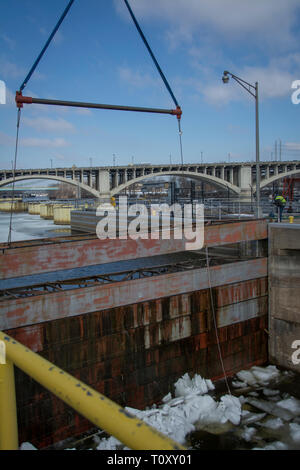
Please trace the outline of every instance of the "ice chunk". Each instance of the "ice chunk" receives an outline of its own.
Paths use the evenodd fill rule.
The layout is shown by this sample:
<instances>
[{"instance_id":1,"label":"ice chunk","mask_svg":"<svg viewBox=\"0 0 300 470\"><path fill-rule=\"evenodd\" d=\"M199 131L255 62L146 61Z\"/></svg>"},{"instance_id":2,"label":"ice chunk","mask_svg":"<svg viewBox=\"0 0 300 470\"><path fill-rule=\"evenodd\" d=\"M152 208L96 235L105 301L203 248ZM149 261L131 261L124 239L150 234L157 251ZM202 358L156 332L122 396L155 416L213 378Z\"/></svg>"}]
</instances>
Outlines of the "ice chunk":
<instances>
[{"instance_id":1,"label":"ice chunk","mask_svg":"<svg viewBox=\"0 0 300 470\"><path fill-rule=\"evenodd\" d=\"M279 428L283 426L284 424L284 423L281 418L270 418L264 422L260 423L260 425L267 428L274 429L274 430Z\"/></svg>"},{"instance_id":2,"label":"ice chunk","mask_svg":"<svg viewBox=\"0 0 300 470\"><path fill-rule=\"evenodd\" d=\"M287 450L288 448L288 446L284 443L279 441L275 441L274 443L266 445L266 446L262 448L256 447L251 450Z\"/></svg>"},{"instance_id":3,"label":"ice chunk","mask_svg":"<svg viewBox=\"0 0 300 470\"><path fill-rule=\"evenodd\" d=\"M243 388L247 387L247 383L245 382L240 381L236 380L233 380L232 382L232 386L235 388Z\"/></svg>"},{"instance_id":4,"label":"ice chunk","mask_svg":"<svg viewBox=\"0 0 300 470\"><path fill-rule=\"evenodd\" d=\"M201 394L206 394L209 390L213 390L215 388L210 379L204 379L196 373L192 380L187 372L184 376L179 379L175 384L175 397L184 396L188 395L192 393Z\"/></svg>"},{"instance_id":5,"label":"ice chunk","mask_svg":"<svg viewBox=\"0 0 300 470\"><path fill-rule=\"evenodd\" d=\"M162 398L162 402L165 403L166 403L172 399L172 396L170 392L168 394Z\"/></svg>"},{"instance_id":6,"label":"ice chunk","mask_svg":"<svg viewBox=\"0 0 300 470\"><path fill-rule=\"evenodd\" d=\"M251 371L254 376L257 380L259 384L269 383L272 380L279 377L280 376L280 372L277 368L277 367L273 365L270 365L264 368L263 367L253 366L251 369Z\"/></svg>"},{"instance_id":7,"label":"ice chunk","mask_svg":"<svg viewBox=\"0 0 300 470\"><path fill-rule=\"evenodd\" d=\"M272 380L280 376L280 372L276 366L270 365L266 367L253 366L250 370L243 370L237 373L236 375L240 381L244 382L251 386L266 385Z\"/></svg>"},{"instance_id":8,"label":"ice chunk","mask_svg":"<svg viewBox=\"0 0 300 470\"><path fill-rule=\"evenodd\" d=\"M246 402L249 403L259 409L277 417L279 417L285 421L290 421L293 417L292 413L290 411L276 405L275 403L260 399L252 398L251 397L246 399Z\"/></svg>"},{"instance_id":9,"label":"ice chunk","mask_svg":"<svg viewBox=\"0 0 300 470\"><path fill-rule=\"evenodd\" d=\"M242 412L242 416L241 421L243 425L252 423L257 422L264 418L266 415L266 413L254 413L247 410L243 410Z\"/></svg>"},{"instance_id":10,"label":"ice chunk","mask_svg":"<svg viewBox=\"0 0 300 470\"><path fill-rule=\"evenodd\" d=\"M291 413L295 415L299 415L300 413L300 401L293 397L292 397L285 399L278 402L277 403L278 406L290 411Z\"/></svg>"},{"instance_id":11,"label":"ice chunk","mask_svg":"<svg viewBox=\"0 0 300 470\"><path fill-rule=\"evenodd\" d=\"M99 450L115 450L119 449L122 445L123 444L114 437L112 436L108 438L103 438L99 444L96 449Z\"/></svg>"},{"instance_id":12,"label":"ice chunk","mask_svg":"<svg viewBox=\"0 0 300 470\"><path fill-rule=\"evenodd\" d=\"M236 425L239 424L241 417L241 404L238 398L231 395L225 395L221 397L221 399L218 408L222 409L225 418L231 422Z\"/></svg>"},{"instance_id":13,"label":"ice chunk","mask_svg":"<svg viewBox=\"0 0 300 470\"><path fill-rule=\"evenodd\" d=\"M263 394L268 397L273 396L279 395L279 390L274 389L264 388L263 390Z\"/></svg>"},{"instance_id":14,"label":"ice chunk","mask_svg":"<svg viewBox=\"0 0 300 470\"><path fill-rule=\"evenodd\" d=\"M257 385L257 381L256 379L250 370L249 371L243 370L239 372L236 375L240 381L244 382L245 384L254 386Z\"/></svg>"},{"instance_id":15,"label":"ice chunk","mask_svg":"<svg viewBox=\"0 0 300 470\"><path fill-rule=\"evenodd\" d=\"M38 450L37 448L32 445L32 444L28 442L23 442L25 443L22 443L19 449L20 450Z\"/></svg>"},{"instance_id":16,"label":"ice chunk","mask_svg":"<svg viewBox=\"0 0 300 470\"><path fill-rule=\"evenodd\" d=\"M245 427L245 428L242 434L241 435L242 438L248 442L251 441L252 438L256 432L256 429L252 427Z\"/></svg>"},{"instance_id":17,"label":"ice chunk","mask_svg":"<svg viewBox=\"0 0 300 470\"><path fill-rule=\"evenodd\" d=\"M300 443L300 425L296 423L290 423L289 425L291 437L295 443Z\"/></svg>"}]
</instances>

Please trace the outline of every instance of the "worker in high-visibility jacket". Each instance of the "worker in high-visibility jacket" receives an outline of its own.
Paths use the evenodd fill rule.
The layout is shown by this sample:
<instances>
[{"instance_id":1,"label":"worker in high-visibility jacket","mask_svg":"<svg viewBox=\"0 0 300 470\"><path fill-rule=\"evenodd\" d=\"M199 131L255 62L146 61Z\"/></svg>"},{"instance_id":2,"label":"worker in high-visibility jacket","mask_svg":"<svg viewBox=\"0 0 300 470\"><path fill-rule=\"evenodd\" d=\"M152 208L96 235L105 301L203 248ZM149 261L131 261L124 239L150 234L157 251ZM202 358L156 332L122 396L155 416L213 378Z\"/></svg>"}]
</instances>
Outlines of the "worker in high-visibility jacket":
<instances>
[{"instance_id":1,"label":"worker in high-visibility jacket","mask_svg":"<svg viewBox=\"0 0 300 470\"><path fill-rule=\"evenodd\" d=\"M278 209L279 220L281 223L283 211L286 204L286 199L282 196L279 195L275 197L274 202Z\"/></svg>"}]
</instances>

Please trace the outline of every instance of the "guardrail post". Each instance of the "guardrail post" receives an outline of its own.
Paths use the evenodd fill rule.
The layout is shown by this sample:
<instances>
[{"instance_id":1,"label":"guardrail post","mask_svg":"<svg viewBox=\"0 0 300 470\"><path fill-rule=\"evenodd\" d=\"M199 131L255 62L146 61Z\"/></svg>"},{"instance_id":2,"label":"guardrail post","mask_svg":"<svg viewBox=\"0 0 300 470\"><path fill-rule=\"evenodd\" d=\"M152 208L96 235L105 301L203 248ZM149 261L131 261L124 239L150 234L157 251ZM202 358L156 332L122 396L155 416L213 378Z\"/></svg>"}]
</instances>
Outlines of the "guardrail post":
<instances>
[{"instance_id":1,"label":"guardrail post","mask_svg":"<svg viewBox=\"0 0 300 470\"><path fill-rule=\"evenodd\" d=\"M15 388L14 371L14 367L12 362L7 357L5 363L0 363L0 450L19 450L18 439L17 414L16 407Z\"/></svg>"}]
</instances>

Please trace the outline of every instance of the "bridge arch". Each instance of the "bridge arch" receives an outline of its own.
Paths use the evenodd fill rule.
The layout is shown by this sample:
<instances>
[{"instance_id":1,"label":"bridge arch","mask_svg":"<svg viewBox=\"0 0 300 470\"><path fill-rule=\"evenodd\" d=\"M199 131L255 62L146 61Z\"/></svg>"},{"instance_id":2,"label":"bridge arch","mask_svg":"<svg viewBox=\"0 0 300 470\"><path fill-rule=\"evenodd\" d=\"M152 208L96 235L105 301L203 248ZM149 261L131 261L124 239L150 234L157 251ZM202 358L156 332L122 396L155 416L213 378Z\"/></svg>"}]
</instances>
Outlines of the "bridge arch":
<instances>
[{"instance_id":1,"label":"bridge arch","mask_svg":"<svg viewBox=\"0 0 300 470\"><path fill-rule=\"evenodd\" d=\"M298 173L298 174L300 173L300 169L295 169L297 170L293 170L283 173L281 173L277 175L275 175L265 180L261 181L261 183L260 187L262 188L280 179L291 176Z\"/></svg>"},{"instance_id":2,"label":"bridge arch","mask_svg":"<svg viewBox=\"0 0 300 470\"><path fill-rule=\"evenodd\" d=\"M225 188L229 189L237 194L241 193L241 189L237 186L231 183L217 177L210 175L199 173L192 172L188 171L164 171L166 172L149 173L151 174L141 176L130 180L116 187L111 190L111 196L113 196L132 185L143 180L153 178L157 176L178 176L191 178L197 180L205 181L210 183L214 183Z\"/></svg>"},{"instance_id":3,"label":"bridge arch","mask_svg":"<svg viewBox=\"0 0 300 470\"><path fill-rule=\"evenodd\" d=\"M73 185L77 187L79 186L82 190L83 189L99 199L100 195L98 191L83 183L76 181L78 180L69 179L62 177L58 176L42 175L22 175L20 176L16 176L15 178L11 178L5 179L0 181L0 187L10 184L11 184L15 181L16 182L24 180L33 179L43 179L54 180Z\"/></svg>"}]
</instances>

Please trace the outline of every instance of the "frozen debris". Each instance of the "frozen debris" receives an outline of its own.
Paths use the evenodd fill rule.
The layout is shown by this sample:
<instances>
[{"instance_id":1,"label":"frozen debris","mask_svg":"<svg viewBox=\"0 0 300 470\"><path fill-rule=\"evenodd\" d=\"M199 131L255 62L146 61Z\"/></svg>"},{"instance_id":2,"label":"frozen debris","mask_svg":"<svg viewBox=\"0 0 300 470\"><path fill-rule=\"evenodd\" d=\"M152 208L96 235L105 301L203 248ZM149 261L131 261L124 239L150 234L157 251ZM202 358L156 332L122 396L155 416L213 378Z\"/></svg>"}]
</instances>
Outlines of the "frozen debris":
<instances>
[{"instance_id":1,"label":"frozen debris","mask_svg":"<svg viewBox=\"0 0 300 470\"><path fill-rule=\"evenodd\" d=\"M255 428L251 427L245 427L241 436L245 441L250 442L253 437L255 433L256 435L257 430Z\"/></svg>"},{"instance_id":2,"label":"frozen debris","mask_svg":"<svg viewBox=\"0 0 300 470\"><path fill-rule=\"evenodd\" d=\"M270 418L265 421L260 423L259 424L263 427L265 427L274 430L276 430L285 425L281 418Z\"/></svg>"},{"instance_id":3,"label":"frozen debris","mask_svg":"<svg viewBox=\"0 0 300 470\"><path fill-rule=\"evenodd\" d=\"M123 444L114 437L112 436L108 438L103 438L97 447L96 450L119 450L122 445Z\"/></svg>"},{"instance_id":4,"label":"frozen debris","mask_svg":"<svg viewBox=\"0 0 300 470\"><path fill-rule=\"evenodd\" d=\"M253 386L257 385L257 381L251 372L252 371L246 371L244 370L239 372L235 375L244 383L245 383L245 386L249 385Z\"/></svg>"},{"instance_id":5,"label":"frozen debris","mask_svg":"<svg viewBox=\"0 0 300 470\"><path fill-rule=\"evenodd\" d=\"M260 399L252 398L251 397L246 399L246 402L249 403L256 408L266 412L267 413L280 418L284 420L285 421L289 421L293 418L293 414L288 410L283 408L284 407L278 407L275 403Z\"/></svg>"},{"instance_id":6,"label":"frozen debris","mask_svg":"<svg viewBox=\"0 0 300 470\"><path fill-rule=\"evenodd\" d=\"M238 389L239 388L245 388L247 387L247 383L245 382L240 381L236 380L234 380L233 379L232 384L233 387Z\"/></svg>"},{"instance_id":7,"label":"frozen debris","mask_svg":"<svg viewBox=\"0 0 300 470\"><path fill-rule=\"evenodd\" d=\"M267 446L260 448L262 447L256 447L251 450L288 450L288 448L287 444L284 443L279 441L275 441L274 443L266 445Z\"/></svg>"},{"instance_id":8,"label":"frozen debris","mask_svg":"<svg viewBox=\"0 0 300 470\"><path fill-rule=\"evenodd\" d=\"M224 416L223 421L220 422L225 422L224 420L229 421L233 424L237 425L240 423L241 415L241 404L238 398L231 395L224 395L221 399L219 404L218 407L223 412Z\"/></svg>"},{"instance_id":9,"label":"frozen debris","mask_svg":"<svg viewBox=\"0 0 300 470\"><path fill-rule=\"evenodd\" d=\"M241 423L243 425L249 425L247 424L255 423L263 419L266 415L266 413L254 413L247 410L242 410L242 414Z\"/></svg>"},{"instance_id":10,"label":"frozen debris","mask_svg":"<svg viewBox=\"0 0 300 470\"><path fill-rule=\"evenodd\" d=\"M273 365L270 365L266 367L265 368L256 366L251 367L251 371L259 384L261 385L266 384L280 376L280 372L277 368L277 367Z\"/></svg>"},{"instance_id":11,"label":"frozen debris","mask_svg":"<svg viewBox=\"0 0 300 470\"><path fill-rule=\"evenodd\" d=\"M277 402L277 406L278 406L290 411L293 415L300 415L300 401L293 397L290 397L288 398Z\"/></svg>"},{"instance_id":12,"label":"frozen debris","mask_svg":"<svg viewBox=\"0 0 300 470\"><path fill-rule=\"evenodd\" d=\"M192 393L196 394L200 394L202 395L208 393L209 390L214 390L215 387L210 379L205 379L197 374L191 379L188 373L187 373L182 377L174 384L175 388L175 397L188 395Z\"/></svg>"},{"instance_id":13,"label":"frozen debris","mask_svg":"<svg viewBox=\"0 0 300 470\"><path fill-rule=\"evenodd\" d=\"M289 426L290 430L290 434L292 439L295 443L299 443L300 445L300 425L296 423L290 423Z\"/></svg>"},{"instance_id":14,"label":"frozen debris","mask_svg":"<svg viewBox=\"0 0 300 470\"><path fill-rule=\"evenodd\" d=\"M268 384L272 380L276 379L280 377L280 372L275 365L270 365L266 367L253 366L250 370L243 370L237 373L236 375L239 380L253 387L258 386L263 386Z\"/></svg>"},{"instance_id":15,"label":"frozen debris","mask_svg":"<svg viewBox=\"0 0 300 470\"><path fill-rule=\"evenodd\" d=\"M20 450L38 450L37 448L32 445L32 444L28 442L23 442L25 443L22 443L19 449Z\"/></svg>"},{"instance_id":16,"label":"frozen debris","mask_svg":"<svg viewBox=\"0 0 300 470\"><path fill-rule=\"evenodd\" d=\"M279 395L279 391L277 390L266 388L263 389L263 394L268 397Z\"/></svg>"},{"instance_id":17,"label":"frozen debris","mask_svg":"<svg viewBox=\"0 0 300 470\"><path fill-rule=\"evenodd\" d=\"M166 395L166 396L162 398L162 402L165 403L169 402L172 398L172 396L170 392Z\"/></svg>"},{"instance_id":18,"label":"frozen debris","mask_svg":"<svg viewBox=\"0 0 300 470\"><path fill-rule=\"evenodd\" d=\"M196 429L197 425L203 426L208 424L219 423L223 424L229 422L235 425L239 425L241 414L241 404L239 398L229 395L225 395L221 397L220 401L217 401L207 393L215 388L212 382L195 375L192 380L187 373L182 378L177 381L175 385L175 399L169 394L164 397L163 404L159 407L142 410L126 407L126 411L140 419L169 437L182 444L185 443L185 439L188 434ZM97 448L98 450L117 449L121 444L118 440L109 438L102 441Z\"/></svg>"}]
</instances>

